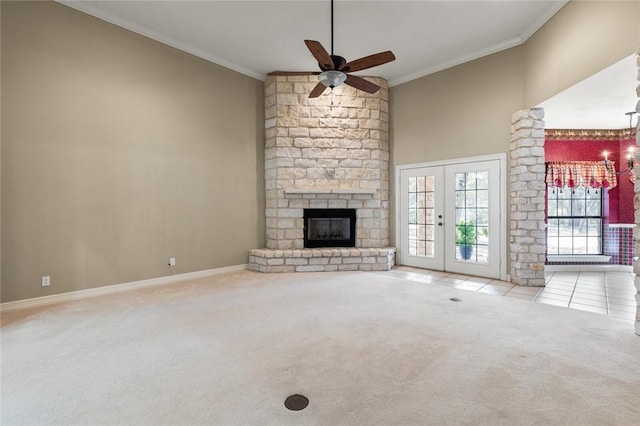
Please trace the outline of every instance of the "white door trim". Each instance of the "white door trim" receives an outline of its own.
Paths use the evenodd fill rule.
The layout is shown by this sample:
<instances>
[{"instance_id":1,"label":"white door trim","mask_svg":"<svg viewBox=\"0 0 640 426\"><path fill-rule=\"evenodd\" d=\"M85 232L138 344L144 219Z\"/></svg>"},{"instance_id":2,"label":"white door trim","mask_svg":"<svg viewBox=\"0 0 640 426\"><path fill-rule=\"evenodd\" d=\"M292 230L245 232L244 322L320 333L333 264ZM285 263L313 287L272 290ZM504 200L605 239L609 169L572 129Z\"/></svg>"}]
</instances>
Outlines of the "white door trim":
<instances>
[{"instance_id":1,"label":"white door trim","mask_svg":"<svg viewBox=\"0 0 640 426\"><path fill-rule=\"evenodd\" d=\"M398 242L401 237L401 204L400 179L401 171L404 170L425 167L444 166L448 165L495 160L499 162L500 175L499 178L499 187L500 201L499 205L500 217L499 224L501 233L500 244L500 279L506 281L510 280L507 270L509 260L507 256L508 241L507 210L507 153L494 154L472 157L467 157L429 162L398 165L395 166L394 182L395 194L395 234L397 250L402 250Z\"/></svg>"}]
</instances>

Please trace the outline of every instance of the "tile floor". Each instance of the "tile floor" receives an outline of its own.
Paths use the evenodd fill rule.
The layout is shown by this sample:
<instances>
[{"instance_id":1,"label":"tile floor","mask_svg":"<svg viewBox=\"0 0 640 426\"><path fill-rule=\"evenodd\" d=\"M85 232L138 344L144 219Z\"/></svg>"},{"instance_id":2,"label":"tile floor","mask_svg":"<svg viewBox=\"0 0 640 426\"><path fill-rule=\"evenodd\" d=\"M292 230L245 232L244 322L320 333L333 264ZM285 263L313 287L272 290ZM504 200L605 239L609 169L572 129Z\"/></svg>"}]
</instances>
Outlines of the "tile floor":
<instances>
[{"instance_id":1,"label":"tile floor","mask_svg":"<svg viewBox=\"0 0 640 426\"><path fill-rule=\"evenodd\" d=\"M546 285L537 296L535 300L537 302L566 307L603 314L627 320L634 320L637 302L635 298L636 290L634 284L634 274L629 272L551 272L546 275Z\"/></svg>"},{"instance_id":2,"label":"tile floor","mask_svg":"<svg viewBox=\"0 0 640 426\"><path fill-rule=\"evenodd\" d=\"M501 296L520 299L592 312L610 316L629 321L635 321L636 306L634 276L633 272L570 272L558 271L545 273L546 286L542 288L517 286L505 281L448 273L403 266L399 266L384 274L392 274L407 279L432 284L446 285L460 289Z\"/></svg>"}]
</instances>

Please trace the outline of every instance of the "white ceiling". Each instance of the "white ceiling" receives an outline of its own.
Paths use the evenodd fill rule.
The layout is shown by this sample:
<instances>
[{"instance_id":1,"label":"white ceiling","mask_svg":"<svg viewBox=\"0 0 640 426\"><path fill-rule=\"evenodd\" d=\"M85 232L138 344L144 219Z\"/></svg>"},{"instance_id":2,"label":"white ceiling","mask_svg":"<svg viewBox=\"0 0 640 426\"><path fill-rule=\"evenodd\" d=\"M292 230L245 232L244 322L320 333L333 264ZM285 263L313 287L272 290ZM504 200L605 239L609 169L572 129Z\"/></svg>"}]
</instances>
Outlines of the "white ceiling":
<instances>
[{"instance_id":1,"label":"white ceiling","mask_svg":"<svg viewBox=\"0 0 640 426\"><path fill-rule=\"evenodd\" d=\"M629 116L624 114L635 110L638 99L634 89L638 84L637 78L638 68L635 54L626 58L582 81L538 105L545 109L545 127L552 129L621 129L629 127ZM632 124L636 125L635 117Z\"/></svg>"},{"instance_id":2,"label":"white ceiling","mask_svg":"<svg viewBox=\"0 0 640 426\"><path fill-rule=\"evenodd\" d=\"M334 8L334 53L351 60L389 49L398 57L396 61L361 73L384 77L392 86L523 43L568 1L561 1L390 1L336 0ZM92 15L201 57L257 79L264 79L267 73L276 70L296 70L317 71L317 64L303 43L305 39L319 40L330 52L331 36L330 0L266 1L152 1L82 1L60 1Z\"/></svg>"},{"instance_id":3,"label":"white ceiling","mask_svg":"<svg viewBox=\"0 0 640 426\"><path fill-rule=\"evenodd\" d=\"M393 86L523 43L566 4L567 0L460 1L454 0L430 1L336 0L334 12L334 53L350 60L389 49L396 55L396 61L358 73L383 77ZM159 1L114 1L58 0L66 5L257 79L263 80L268 72L277 70L316 71L318 65L303 43L305 39L319 40L329 52L331 48L330 0L264 1L189 1L181 0ZM550 105L547 121L575 109ZM573 128L569 123L558 121L560 128ZM599 102L588 102L595 108Z\"/></svg>"}]
</instances>

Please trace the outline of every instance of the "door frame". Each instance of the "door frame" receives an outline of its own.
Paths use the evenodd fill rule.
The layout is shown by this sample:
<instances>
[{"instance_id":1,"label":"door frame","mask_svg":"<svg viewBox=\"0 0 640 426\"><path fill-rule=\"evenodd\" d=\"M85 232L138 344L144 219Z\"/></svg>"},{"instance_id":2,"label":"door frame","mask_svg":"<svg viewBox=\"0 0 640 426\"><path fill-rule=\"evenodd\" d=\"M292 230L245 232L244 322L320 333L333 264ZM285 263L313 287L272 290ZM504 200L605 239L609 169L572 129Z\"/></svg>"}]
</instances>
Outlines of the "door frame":
<instances>
[{"instance_id":1,"label":"door frame","mask_svg":"<svg viewBox=\"0 0 640 426\"><path fill-rule=\"evenodd\" d=\"M401 236L401 202L400 179L401 171L415 168L445 166L457 164L472 163L486 161L497 160L499 164L500 175L498 179L499 181L499 228L501 235L499 242L500 264L499 269L500 279L506 281L511 281L507 271L509 260L507 256L508 241L507 216L507 157L506 153L500 153L487 155L471 157L466 157L428 162L417 163L398 165L395 166L394 186L395 192L395 228L396 250L401 253L402 247L398 243ZM397 259L401 256L396 253Z\"/></svg>"},{"instance_id":2,"label":"door frame","mask_svg":"<svg viewBox=\"0 0 640 426\"><path fill-rule=\"evenodd\" d=\"M418 176L432 176L434 189L433 196L433 246L437 248L444 246L444 238L445 234L444 227L440 225L445 222L443 218L445 215L445 170L442 166L431 167L407 168L401 170L398 176L400 184L400 188L399 192L400 196L399 212L408 211L408 198L407 193L408 187L403 187L403 183L408 184L408 180L415 171ZM405 252L407 248L407 241L402 241L402 237L407 236L410 227L406 221L399 221L399 236L398 243L402 242L402 250L398 253L399 246L396 248L397 252L397 263L402 256L403 265L440 271L444 270L444 266L446 259L446 254L444 250L436 251L430 256L411 255ZM405 173L407 177L403 179ZM439 222L437 227L435 222Z\"/></svg>"}]
</instances>

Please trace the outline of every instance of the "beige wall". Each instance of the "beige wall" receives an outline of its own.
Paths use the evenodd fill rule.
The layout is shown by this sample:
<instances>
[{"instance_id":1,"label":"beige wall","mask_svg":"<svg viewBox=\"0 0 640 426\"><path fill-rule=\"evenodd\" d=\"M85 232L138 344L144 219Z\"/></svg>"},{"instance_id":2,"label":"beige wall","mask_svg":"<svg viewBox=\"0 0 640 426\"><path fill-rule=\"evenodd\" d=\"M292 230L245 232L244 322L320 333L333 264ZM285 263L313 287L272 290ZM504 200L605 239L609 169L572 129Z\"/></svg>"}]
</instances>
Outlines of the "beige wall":
<instances>
[{"instance_id":1,"label":"beige wall","mask_svg":"<svg viewBox=\"0 0 640 426\"><path fill-rule=\"evenodd\" d=\"M264 246L263 119L263 83L259 82L52 2L2 2L2 29L1 230L2 302L179 273L244 263L249 249ZM567 5L524 45L391 88L391 126L392 160L394 165L503 152L508 151L511 113L530 107L634 52L640 43L640 2L572 2ZM52 276L52 287L41 288L40 279L44 275ZM169 256L177 256L178 264L171 272L166 265Z\"/></svg>"},{"instance_id":2,"label":"beige wall","mask_svg":"<svg viewBox=\"0 0 640 426\"><path fill-rule=\"evenodd\" d=\"M504 152L509 151L511 115L518 110L530 108L595 73L634 53L640 44L640 1L624 2L593 2L571 1L523 45L391 88L391 117L392 173L397 165L416 163ZM391 243L396 244L395 231L395 182L392 180L391 207Z\"/></svg>"},{"instance_id":3,"label":"beige wall","mask_svg":"<svg viewBox=\"0 0 640 426\"><path fill-rule=\"evenodd\" d=\"M524 44L526 63L525 98L524 107L532 107L634 53L640 45L640 0L631 1L571 1Z\"/></svg>"},{"instance_id":4,"label":"beige wall","mask_svg":"<svg viewBox=\"0 0 640 426\"><path fill-rule=\"evenodd\" d=\"M508 151L511 114L517 110L532 107L589 76L634 53L640 44L640 1L622 2L597 2L571 1L523 45L461 65L391 88L391 103L393 158L395 165L478 155Z\"/></svg>"},{"instance_id":5,"label":"beige wall","mask_svg":"<svg viewBox=\"0 0 640 426\"><path fill-rule=\"evenodd\" d=\"M2 245L1 243L2 237L2 224L1 215L2 207L1 186L2 164L2 125L2 104L0 101L0 294L2 287L2 253L1 249ZM2 7L0 7L0 52L1 54L2 38ZM0 53L0 81L2 81L2 56ZM0 83L0 100L1 98L2 88ZM1 296L0 299L1 302Z\"/></svg>"},{"instance_id":6,"label":"beige wall","mask_svg":"<svg viewBox=\"0 0 640 426\"><path fill-rule=\"evenodd\" d=\"M161 276L246 263L249 249L264 247L263 83L223 68L53 2L2 2L2 302ZM52 287L42 288L40 282L43 275L51 275ZM169 270L168 257L177 257L177 266Z\"/></svg>"},{"instance_id":7,"label":"beige wall","mask_svg":"<svg viewBox=\"0 0 640 426\"><path fill-rule=\"evenodd\" d=\"M522 107L523 101L524 79L524 69L522 49L514 48L492 55L391 88L391 103L393 159L395 165L506 152L509 146L511 114Z\"/></svg>"},{"instance_id":8,"label":"beige wall","mask_svg":"<svg viewBox=\"0 0 640 426\"><path fill-rule=\"evenodd\" d=\"M524 87L524 65L522 49L515 48L501 52L391 88L390 95L391 127L391 161L390 210L390 245L396 245L395 166L399 165L508 152L510 140L511 114L522 107Z\"/></svg>"}]
</instances>

